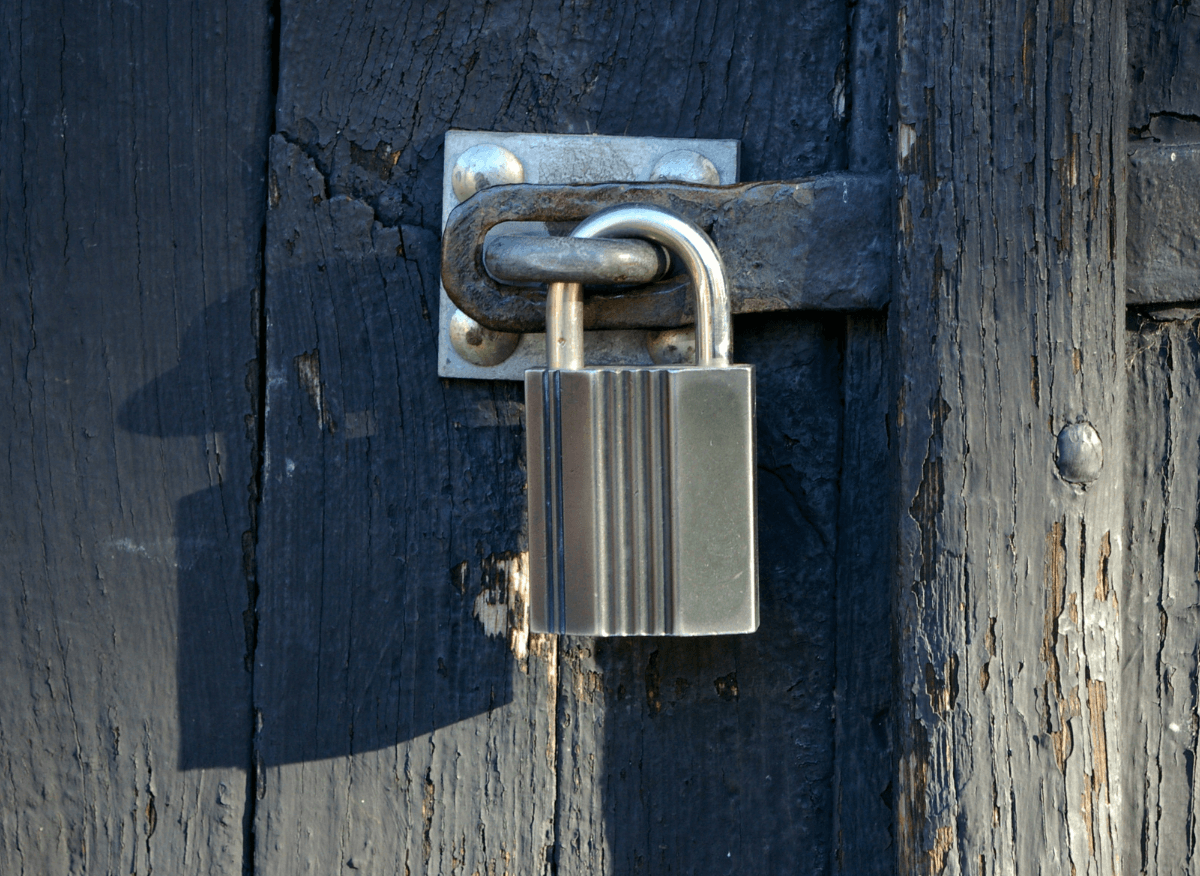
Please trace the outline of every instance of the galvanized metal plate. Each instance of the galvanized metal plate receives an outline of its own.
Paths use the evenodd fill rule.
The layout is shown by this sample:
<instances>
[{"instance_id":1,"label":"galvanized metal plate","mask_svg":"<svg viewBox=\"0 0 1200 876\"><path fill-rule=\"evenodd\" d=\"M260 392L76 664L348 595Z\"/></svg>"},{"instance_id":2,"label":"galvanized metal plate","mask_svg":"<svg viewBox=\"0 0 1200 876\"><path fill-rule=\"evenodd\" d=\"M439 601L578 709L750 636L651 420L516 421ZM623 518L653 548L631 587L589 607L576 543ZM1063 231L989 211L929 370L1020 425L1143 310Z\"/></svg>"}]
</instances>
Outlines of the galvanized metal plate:
<instances>
[{"instance_id":1,"label":"galvanized metal plate","mask_svg":"<svg viewBox=\"0 0 1200 876\"><path fill-rule=\"evenodd\" d=\"M458 200L453 187L453 171L464 151L481 144L497 144L515 155L522 165L525 183L552 185L612 181L648 181L655 166L670 153L686 150L702 155L714 164L723 185L738 182L740 141L666 138L643 138L589 135L521 134L450 130L446 135L444 149L443 200L442 228ZM510 356L498 365L480 366L462 359L450 341L450 323L457 310L442 288L440 293L439 342L439 376L456 378L522 380L526 369L546 365L544 333L525 333ZM652 365L646 346L647 332L640 330L585 332L585 357L589 365ZM520 228L521 233L549 233L540 225Z\"/></svg>"}]
</instances>

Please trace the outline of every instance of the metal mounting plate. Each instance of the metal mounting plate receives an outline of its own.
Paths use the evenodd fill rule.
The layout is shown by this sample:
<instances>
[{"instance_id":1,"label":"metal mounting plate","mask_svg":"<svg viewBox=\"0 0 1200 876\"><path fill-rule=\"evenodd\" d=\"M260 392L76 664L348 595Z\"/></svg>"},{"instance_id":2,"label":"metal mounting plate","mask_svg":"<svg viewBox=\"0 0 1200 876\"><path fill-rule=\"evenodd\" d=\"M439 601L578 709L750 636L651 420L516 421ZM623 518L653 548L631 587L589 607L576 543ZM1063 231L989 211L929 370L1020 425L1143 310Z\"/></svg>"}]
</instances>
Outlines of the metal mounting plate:
<instances>
[{"instance_id":1,"label":"metal mounting plate","mask_svg":"<svg viewBox=\"0 0 1200 876\"><path fill-rule=\"evenodd\" d=\"M614 181L647 181L658 160L672 151L689 150L705 157L717 168L721 185L738 182L740 141L667 138L644 138L590 135L521 134L451 130L445 136L444 155L442 228L458 202L452 183L453 169L466 149L482 144L495 144L512 152L523 165L525 183L554 185ZM461 358L450 341L449 324L457 309L442 289L440 293L439 340L439 376L453 378L523 380L526 368L546 367L544 334L525 334L512 354L505 361L490 367L476 365ZM588 364L652 364L645 345L646 331L586 331L585 354ZM547 233L543 226L521 228L522 233Z\"/></svg>"}]
</instances>

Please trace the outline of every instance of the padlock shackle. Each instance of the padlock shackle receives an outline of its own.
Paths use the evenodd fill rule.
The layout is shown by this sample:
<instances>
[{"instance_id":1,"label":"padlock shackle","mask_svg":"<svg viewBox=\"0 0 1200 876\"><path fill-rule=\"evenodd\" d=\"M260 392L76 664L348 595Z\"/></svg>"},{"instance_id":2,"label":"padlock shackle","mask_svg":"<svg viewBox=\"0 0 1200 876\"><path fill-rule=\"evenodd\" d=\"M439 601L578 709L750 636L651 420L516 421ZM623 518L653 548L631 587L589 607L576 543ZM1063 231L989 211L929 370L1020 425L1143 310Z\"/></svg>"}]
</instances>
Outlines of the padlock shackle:
<instances>
[{"instance_id":1,"label":"padlock shackle","mask_svg":"<svg viewBox=\"0 0 1200 876\"><path fill-rule=\"evenodd\" d=\"M701 366L728 366L731 353L731 310L723 263L716 247L700 227L670 211L646 204L621 204L601 210L579 224L571 235L577 238L607 238L640 237L662 245L680 258L693 281L697 363ZM547 352L549 368L579 369L583 367L582 286L576 283L550 283L547 297Z\"/></svg>"}]
</instances>

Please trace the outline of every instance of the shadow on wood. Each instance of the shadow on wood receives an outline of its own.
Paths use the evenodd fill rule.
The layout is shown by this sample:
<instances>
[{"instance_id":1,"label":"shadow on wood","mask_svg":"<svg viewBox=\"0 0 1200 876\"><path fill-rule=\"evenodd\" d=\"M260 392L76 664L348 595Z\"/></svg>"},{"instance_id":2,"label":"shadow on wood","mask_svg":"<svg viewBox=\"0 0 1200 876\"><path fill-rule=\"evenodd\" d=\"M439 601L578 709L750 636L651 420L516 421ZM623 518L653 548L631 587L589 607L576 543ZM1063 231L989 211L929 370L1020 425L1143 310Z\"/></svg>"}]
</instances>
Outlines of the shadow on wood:
<instances>
[{"instance_id":1,"label":"shadow on wood","mask_svg":"<svg viewBox=\"0 0 1200 876\"><path fill-rule=\"evenodd\" d=\"M835 744L835 722L873 716L888 699L887 580L883 565L867 574L843 563L843 552L872 557L886 541L886 530L862 512L863 496L845 497L846 472L860 463L841 459L845 394L861 393L862 375L843 378L844 317L794 314L738 318L735 332L736 360L756 364L758 389L758 483L761 626L753 635L696 638L562 639L559 835L587 837L559 846L558 872L750 872L892 872L886 849L889 812L879 797L888 780L887 733L851 723ZM842 871L842 835L835 832L835 804L859 811L855 822L847 812L836 823L854 850L875 851L876 862ZM873 631L865 642L843 625L841 601ZM859 515L842 546L838 520L847 501ZM875 445L886 446L877 421L852 424L856 434L869 429ZM844 663L849 678L871 668L871 678L848 683L837 675Z\"/></svg>"},{"instance_id":2,"label":"shadow on wood","mask_svg":"<svg viewBox=\"0 0 1200 876\"><path fill-rule=\"evenodd\" d=\"M280 637L272 656L286 687L275 706L296 721L259 748L265 763L293 763L385 748L412 737L486 712L511 701L511 686L504 684L515 663L503 638L482 636L480 612L486 613L490 592L506 586L504 557L484 561L479 568L438 569L435 575L330 579L319 565L287 578L273 600L277 626L302 633ZM179 617L176 673L180 727L178 765L181 770L245 765L251 748L250 703L233 702L245 697L246 676L254 671L257 632L255 546L252 530L243 535L247 598L243 613L246 648L242 665L213 658L215 607L226 599L228 573L216 548L223 541L227 499L219 485L187 495L177 503L174 516ZM199 364L212 341L253 330L251 296L230 298L208 307L184 334L178 364L125 400L118 416L122 429L160 437L206 435L218 483L235 472L246 481L245 500L253 506L255 485L250 479L252 461L230 459L224 435L257 428L253 419L245 416L243 386L221 387L208 380ZM425 623L405 625L406 582L413 580L452 592L447 611ZM340 437L346 448L333 459L350 470L371 441L377 453L387 453L388 433L363 426L358 436ZM353 605L354 617L373 619L350 628L331 628L330 590ZM478 664L447 657L466 651L484 657ZM245 379L251 386L257 378L257 365L247 361ZM320 482L301 487L306 495L321 494ZM356 549L344 540L327 545L329 550ZM477 578L483 581L477 592L468 583Z\"/></svg>"},{"instance_id":3,"label":"shadow on wood","mask_svg":"<svg viewBox=\"0 0 1200 876\"><path fill-rule=\"evenodd\" d=\"M247 391L241 380L231 380L229 374L214 378L204 366L215 344L253 333L253 300L247 289L242 300L229 298L207 307L185 332L179 350L179 363L124 400L119 410L118 425L125 431L162 438L204 436L212 486L185 496L177 502L173 514L178 615L176 679L179 703L180 739L177 765L180 769L245 766L249 757L249 666L215 650L221 639L216 630L222 619L246 607L225 605L230 591L227 520L233 515L225 506L234 492L221 484L235 477L246 483L248 501L253 460L245 453L246 441L225 439L246 428Z\"/></svg>"}]
</instances>

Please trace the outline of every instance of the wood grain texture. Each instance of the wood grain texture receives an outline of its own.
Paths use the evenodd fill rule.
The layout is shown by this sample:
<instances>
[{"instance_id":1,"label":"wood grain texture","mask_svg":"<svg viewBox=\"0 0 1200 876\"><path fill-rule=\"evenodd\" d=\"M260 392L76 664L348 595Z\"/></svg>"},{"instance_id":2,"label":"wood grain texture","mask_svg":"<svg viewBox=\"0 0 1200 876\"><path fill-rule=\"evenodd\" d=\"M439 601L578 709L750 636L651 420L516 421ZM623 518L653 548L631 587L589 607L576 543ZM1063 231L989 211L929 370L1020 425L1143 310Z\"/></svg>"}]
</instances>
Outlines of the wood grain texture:
<instances>
[{"instance_id":1,"label":"wood grain texture","mask_svg":"<svg viewBox=\"0 0 1200 876\"><path fill-rule=\"evenodd\" d=\"M803 5L762 2L739 7L713 2L587 4L569 8L545 0L442 6L393 1L382 6L345 5L335 10L304 2L285 3L278 129L310 151L330 180L330 194L349 194L369 201L383 224L407 223L435 230L440 217L442 137L448 128L742 139L742 179L785 179L846 167L846 106L835 98L845 89L846 9L813 1Z\"/></svg>"},{"instance_id":2,"label":"wood grain texture","mask_svg":"<svg viewBox=\"0 0 1200 876\"><path fill-rule=\"evenodd\" d=\"M1194 197L1200 118L1196 42L1200 19L1184 5L1158 3L1132 5L1128 16L1131 81L1131 167L1129 201L1129 298L1172 303L1152 310L1169 322L1131 314L1127 336L1128 368L1126 494L1127 552L1120 615L1123 644L1122 683L1128 705L1122 713L1122 857L1127 873L1197 873L1195 761L1197 749L1196 643L1198 633L1197 546L1200 428L1194 401L1200 389L1200 355L1194 306L1178 305L1198 298Z\"/></svg>"},{"instance_id":3,"label":"wood grain texture","mask_svg":"<svg viewBox=\"0 0 1200 876\"><path fill-rule=\"evenodd\" d=\"M520 396L516 385L436 380L434 365L442 136L450 128L741 138L744 179L786 178L847 167L850 22L846 8L828 4L615 4L569 8L543 3L342 6L285 1L269 224L267 469L259 551L261 621L255 685L262 767L256 823L259 868L268 873L349 867L386 872L731 872L753 865L824 873L831 867L835 756L879 799L879 738L864 740L877 759L856 763L858 724L835 755L833 735L837 578L843 319L792 317L738 322L735 344L743 357L760 363L764 583L773 613L757 636L697 641L540 641L522 632L521 553L525 546ZM863 153L884 143L885 73L861 75ZM887 861L886 819L877 813L855 854ZM870 649L859 692L878 710L877 649ZM862 435L881 425L877 409L864 400ZM879 363L853 382L866 401ZM879 57L877 22L860 54ZM866 593L879 574L848 589Z\"/></svg>"},{"instance_id":4,"label":"wood grain texture","mask_svg":"<svg viewBox=\"0 0 1200 876\"><path fill-rule=\"evenodd\" d=\"M1200 199L1200 136L1195 146L1135 140L1130 145L1130 170L1128 191L1127 286L1127 304L1151 304L1200 300L1200 230L1195 219L1195 205Z\"/></svg>"},{"instance_id":5,"label":"wood grain texture","mask_svg":"<svg viewBox=\"0 0 1200 876\"><path fill-rule=\"evenodd\" d=\"M1200 128L1200 11L1191 4L1177 0L1151 0L1151 2L1130 3L1128 10L1128 41L1130 80L1130 128L1136 133L1161 139L1172 140L1177 129Z\"/></svg>"},{"instance_id":6,"label":"wood grain texture","mask_svg":"<svg viewBox=\"0 0 1200 876\"><path fill-rule=\"evenodd\" d=\"M950 3L900 5L897 150L900 175L898 271L890 316L897 377L900 539L893 621L897 636L897 838L900 873L1120 873L1120 640L1116 598L1123 562L1124 271L1126 125L1124 3L1009 1L966 6ZM1092 423L1102 437L1107 465L1087 489L1066 483L1056 474L1055 447L1058 430L1081 419Z\"/></svg>"},{"instance_id":7,"label":"wood grain texture","mask_svg":"<svg viewBox=\"0 0 1200 876\"><path fill-rule=\"evenodd\" d=\"M846 319L842 392L843 408L836 548L836 644L835 649L833 822L830 872L868 876L896 873L893 834L894 763L892 754L893 640L890 632L892 563L895 553L890 529L880 526L880 513L894 505L893 451L888 425L893 377L884 315L859 315Z\"/></svg>"},{"instance_id":8,"label":"wood grain texture","mask_svg":"<svg viewBox=\"0 0 1200 876\"><path fill-rule=\"evenodd\" d=\"M889 167L891 5L643 3L567 8L536 2L450 6L287 3L271 189L269 315L258 295L271 89L269 8L172 3L152 6L15 3L0 12L0 287L6 306L5 448L0 672L9 682L0 707L0 872L733 872L892 873L890 806L899 805L898 858L905 872L1195 872L1197 393L1200 351L1195 322L1134 322L1129 334L1127 521L1114 511L1120 411L1121 105L1118 4L1032 3L978 10L903 6L897 142L902 178L900 297L889 363L879 318L739 321L738 350L762 368L766 624L759 636L701 642L545 640L524 633L521 401L515 386L437 381L432 347L442 135L447 127L741 137L746 179ZM1200 143L1195 9L1165 0L1130 9L1131 128L1160 165L1172 146ZM895 591L900 658L899 784L891 785L887 562L888 453L899 451L902 579ZM1101 427L1109 462L1099 483L1080 493L1054 477L1053 434L1078 415ZM255 531L258 426L267 426L263 530ZM1192 232L1174 213L1151 221L1168 251ZM259 384L258 317L268 324L270 357ZM890 415L884 390L894 378L902 390ZM1161 213L1163 197L1132 193Z\"/></svg>"},{"instance_id":9,"label":"wood grain texture","mask_svg":"<svg viewBox=\"0 0 1200 876\"><path fill-rule=\"evenodd\" d=\"M893 169L892 124L895 44L894 39L895 16L892 3L887 0L856 0L848 5L849 24L849 49L847 61L850 77L848 100L848 141L847 170L857 173L889 172Z\"/></svg>"},{"instance_id":10,"label":"wood grain texture","mask_svg":"<svg viewBox=\"0 0 1200 876\"><path fill-rule=\"evenodd\" d=\"M423 228L382 226L364 201L327 193L325 180L304 151L276 136L271 155L268 263L268 421L259 549L260 617L255 694L258 723L257 869L263 873L296 873L309 866L421 873L538 868L546 859L553 818L555 655L553 640L529 636L523 601L528 579L518 549L523 507L523 434L517 385L443 382L436 379L437 237Z\"/></svg>"},{"instance_id":11,"label":"wood grain texture","mask_svg":"<svg viewBox=\"0 0 1200 876\"><path fill-rule=\"evenodd\" d=\"M269 111L269 17L266 5L54 3L6 3L0 11L0 284L6 350L0 383L6 464L0 476L6 511L0 518L4 581L0 591L0 739L4 778L0 798L0 873L241 873L243 868L250 725L250 680L243 613L249 605L242 539L251 527L250 494L256 451L244 419L253 412L256 309Z\"/></svg>"},{"instance_id":12,"label":"wood grain texture","mask_svg":"<svg viewBox=\"0 0 1200 876\"><path fill-rule=\"evenodd\" d=\"M838 492L842 320L819 322L790 315L739 320L738 358L757 366L761 627L754 635L692 639L567 640L562 659L560 771L560 873L651 873L828 872L832 831L832 791L834 775L833 694L835 672Z\"/></svg>"},{"instance_id":13,"label":"wood grain texture","mask_svg":"<svg viewBox=\"0 0 1200 876\"><path fill-rule=\"evenodd\" d=\"M1121 616L1124 641L1123 685L1130 694L1122 718L1125 835L1123 839L1125 872L1146 874L1171 873L1186 876L1198 872L1196 822L1197 813L1195 765L1199 729L1196 716L1198 577L1197 535L1200 512L1200 420L1194 410L1200 390L1200 347L1195 320L1166 323L1140 319L1129 335L1128 358L1130 364L1128 413L1131 435L1126 475L1128 547Z\"/></svg>"}]
</instances>

